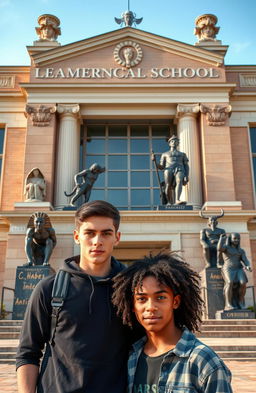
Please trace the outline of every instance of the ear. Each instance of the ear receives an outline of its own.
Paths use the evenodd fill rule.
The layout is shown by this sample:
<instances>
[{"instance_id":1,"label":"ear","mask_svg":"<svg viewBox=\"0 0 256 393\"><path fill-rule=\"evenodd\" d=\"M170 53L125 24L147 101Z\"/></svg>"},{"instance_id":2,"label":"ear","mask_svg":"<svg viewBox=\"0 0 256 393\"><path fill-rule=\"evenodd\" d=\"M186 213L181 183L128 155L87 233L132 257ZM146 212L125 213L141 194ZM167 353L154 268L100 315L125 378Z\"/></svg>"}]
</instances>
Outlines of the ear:
<instances>
[{"instance_id":1,"label":"ear","mask_svg":"<svg viewBox=\"0 0 256 393\"><path fill-rule=\"evenodd\" d=\"M115 246L117 246L119 244L121 236L121 232L117 231L115 237L116 235L116 239L114 245Z\"/></svg>"},{"instance_id":2,"label":"ear","mask_svg":"<svg viewBox=\"0 0 256 393\"><path fill-rule=\"evenodd\" d=\"M74 230L73 234L75 243L78 244L80 244L79 237L79 231L78 230Z\"/></svg>"},{"instance_id":3,"label":"ear","mask_svg":"<svg viewBox=\"0 0 256 393\"><path fill-rule=\"evenodd\" d=\"M176 295L173 300L173 307L174 309L178 309L178 308L180 305L181 301L181 297L180 295Z\"/></svg>"}]
</instances>

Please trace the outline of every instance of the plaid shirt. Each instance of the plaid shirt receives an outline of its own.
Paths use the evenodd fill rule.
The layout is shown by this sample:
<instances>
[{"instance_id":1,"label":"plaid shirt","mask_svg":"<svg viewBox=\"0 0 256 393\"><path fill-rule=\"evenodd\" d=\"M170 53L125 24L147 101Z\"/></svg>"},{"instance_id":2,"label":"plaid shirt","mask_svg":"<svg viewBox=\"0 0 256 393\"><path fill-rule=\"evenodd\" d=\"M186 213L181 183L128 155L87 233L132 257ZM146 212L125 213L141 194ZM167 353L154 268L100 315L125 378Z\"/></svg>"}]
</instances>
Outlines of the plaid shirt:
<instances>
[{"instance_id":1,"label":"plaid shirt","mask_svg":"<svg viewBox=\"0 0 256 393\"><path fill-rule=\"evenodd\" d=\"M224 363L214 351L200 341L187 329L185 329L175 348L168 352L162 363L161 368L158 385L158 393L213 393L232 393L231 382L231 373ZM137 341L133 346L133 350L129 356L128 365L128 393L132 393L134 378L138 360L146 341L145 337ZM147 389L144 391L150 393Z\"/></svg>"}]
</instances>

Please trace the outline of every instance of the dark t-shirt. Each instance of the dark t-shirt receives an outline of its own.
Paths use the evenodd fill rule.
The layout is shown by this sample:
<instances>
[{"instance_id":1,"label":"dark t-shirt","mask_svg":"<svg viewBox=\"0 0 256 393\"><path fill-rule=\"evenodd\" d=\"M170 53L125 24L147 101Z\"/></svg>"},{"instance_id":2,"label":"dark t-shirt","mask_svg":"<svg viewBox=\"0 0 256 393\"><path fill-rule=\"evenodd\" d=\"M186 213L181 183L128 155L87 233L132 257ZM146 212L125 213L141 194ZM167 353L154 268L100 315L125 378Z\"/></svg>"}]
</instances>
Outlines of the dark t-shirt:
<instances>
[{"instance_id":1,"label":"dark t-shirt","mask_svg":"<svg viewBox=\"0 0 256 393\"><path fill-rule=\"evenodd\" d=\"M158 383L160 372L162 362L164 357L166 353L159 355L161 356L153 357L147 356L143 351L139 358L135 374L134 383L132 393L158 393Z\"/></svg>"}]
</instances>

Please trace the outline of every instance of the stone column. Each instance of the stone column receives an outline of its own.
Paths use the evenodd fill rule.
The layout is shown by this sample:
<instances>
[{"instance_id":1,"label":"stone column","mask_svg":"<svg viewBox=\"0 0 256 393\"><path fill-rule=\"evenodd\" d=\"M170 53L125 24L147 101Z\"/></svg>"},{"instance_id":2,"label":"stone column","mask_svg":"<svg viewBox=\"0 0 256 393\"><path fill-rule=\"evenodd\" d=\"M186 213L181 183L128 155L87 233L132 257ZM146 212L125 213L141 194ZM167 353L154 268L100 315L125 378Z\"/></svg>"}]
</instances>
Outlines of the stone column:
<instances>
[{"instance_id":1,"label":"stone column","mask_svg":"<svg viewBox=\"0 0 256 393\"><path fill-rule=\"evenodd\" d=\"M191 204L197 209L201 208L202 204L202 197L201 174L200 156L199 143L199 137L197 123L196 118L199 111L199 104L178 104L177 108L178 128L178 136L180 140L179 150L187 154L189 161L189 182L187 186L183 188L181 199L187 201L187 204Z\"/></svg>"},{"instance_id":2,"label":"stone column","mask_svg":"<svg viewBox=\"0 0 256 393\"><path fill-rule=\"evenodd\" d=\"M57 111L60 116L57 157L55 191L55 206L60 207L67 206L69 202L69 198L64 195L64 191L70 193L74 186L74 176L79 170L79 145L80 139L79 120L78 122L80 108L78 104L58 104Z\"/></svg>"}]
</instances>

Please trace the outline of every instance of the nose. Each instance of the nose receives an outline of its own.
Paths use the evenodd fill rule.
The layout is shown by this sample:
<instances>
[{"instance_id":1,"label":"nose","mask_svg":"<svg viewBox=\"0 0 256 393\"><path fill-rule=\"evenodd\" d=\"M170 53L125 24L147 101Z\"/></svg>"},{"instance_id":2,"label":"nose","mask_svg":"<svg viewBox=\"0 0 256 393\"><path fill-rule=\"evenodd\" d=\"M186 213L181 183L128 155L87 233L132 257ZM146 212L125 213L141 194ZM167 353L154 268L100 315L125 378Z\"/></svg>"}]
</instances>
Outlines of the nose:
<instances>
[{"instance_id":1,"label":"nose","mask_svg":"<svg viewBox=\"0 0 256 393\"><path fill-rule=\"evenodd\" d=\"M147 303L146 304L146 310L149 311L155 311L157 308L157 306L154 300L152 299L148 299Z\"/></svg>"},{"instance_id":2,"label":"nose","mask_svg":"<svg viewBox=\"0 0 256 393\"><path fill-rule=\"evenodd\" d=\"M101 245L102 243L102 238L101 234L96 234L93 239L93 243L96 247L96 245Z\"/></svg>"}]
</instances>

